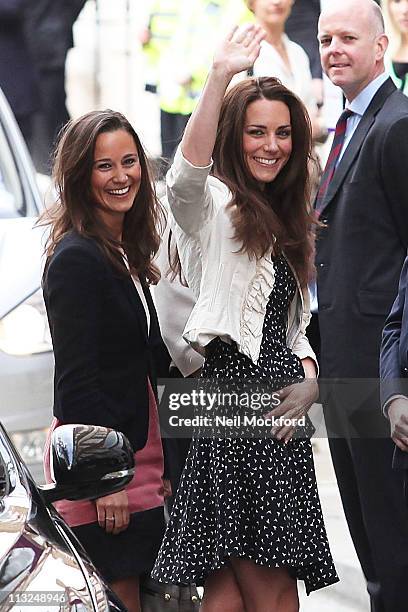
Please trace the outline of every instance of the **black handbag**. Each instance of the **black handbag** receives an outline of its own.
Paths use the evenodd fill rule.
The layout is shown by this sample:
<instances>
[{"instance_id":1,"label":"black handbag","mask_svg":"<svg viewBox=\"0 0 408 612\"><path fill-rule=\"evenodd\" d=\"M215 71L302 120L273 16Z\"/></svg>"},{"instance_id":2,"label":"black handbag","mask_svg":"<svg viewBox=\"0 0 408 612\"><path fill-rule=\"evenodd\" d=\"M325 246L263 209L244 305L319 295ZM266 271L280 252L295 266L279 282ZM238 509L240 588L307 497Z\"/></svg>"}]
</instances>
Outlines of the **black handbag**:
<instances>
[{"instance_id":1,"label":"black handbag","mask_svg":"<svg viewBox=\"0 0 408 612\"><path fill-rule=\"evenodd\" d=\"M200 609L200 604L201 600L199 594L195 585L181 586L172 584L170 585L162 584L150 578L144 578L141 582L140 586L141 598L141 608L142 612L198 612Z\"/></svg>"}]
</instances>

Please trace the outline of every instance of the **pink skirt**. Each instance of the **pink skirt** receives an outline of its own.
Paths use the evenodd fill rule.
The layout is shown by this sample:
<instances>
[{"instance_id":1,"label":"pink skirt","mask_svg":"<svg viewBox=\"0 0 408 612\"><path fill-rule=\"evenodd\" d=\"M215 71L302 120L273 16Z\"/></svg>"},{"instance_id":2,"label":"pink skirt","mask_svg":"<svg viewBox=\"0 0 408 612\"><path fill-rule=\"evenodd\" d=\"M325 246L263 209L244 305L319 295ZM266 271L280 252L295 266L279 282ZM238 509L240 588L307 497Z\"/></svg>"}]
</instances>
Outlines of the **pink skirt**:
<instances>
[{"instance_id":1,"label":"pink skirt","mask_svg":"<svg viewBox=\"0 0 408 612\"><path fill-rule=\"evenodd\" d=\"M143 511L159 507L164 505L163 488L163 453L156 400L149 380L148 382L149 402L149 424L147 441L145 446L135 453L135 475L126 488L129 502L129 509L131 513ZM77 501L62 500L53 504L70 527L97 522L96 504L90 500ZM50 463L50 444L52 432L62 423L54 418L51 424L48 434L44 451L44 470L46 482L51 484Z\"/></svg>"}]
</instances>

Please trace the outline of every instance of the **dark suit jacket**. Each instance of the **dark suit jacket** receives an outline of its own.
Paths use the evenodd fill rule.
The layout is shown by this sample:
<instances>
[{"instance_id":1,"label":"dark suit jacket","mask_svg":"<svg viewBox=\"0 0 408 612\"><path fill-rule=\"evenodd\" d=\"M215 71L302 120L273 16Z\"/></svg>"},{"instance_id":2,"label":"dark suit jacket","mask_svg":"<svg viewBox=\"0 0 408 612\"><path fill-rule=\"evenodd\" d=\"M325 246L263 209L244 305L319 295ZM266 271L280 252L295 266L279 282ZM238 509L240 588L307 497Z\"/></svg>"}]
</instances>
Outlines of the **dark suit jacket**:
<instances>
[{"instance_id":1,"label":"dark suit jacket","mask_svg":"<svg viewBox=\"0 0 408 612\"><path fill-rule=\"evenodd\" d=\"M59 244L49 262L44 276L43 289L55 355L54 402L54 416L66 423L100 424L120 430L128 437L136 451L146 444L148 425L148 396L147 377L155 384L154 353L163 346L156 314L148 289L144 289L150 312L150 332L148 338L145 310L131 278L117 271L94 241L71 232Z\"/></svg>"},{"instance_id":2,"label":"dark suit jacket","mask_svg":"<svg viewBox=\"0 0 408 612\"><path fill-rule=\"evenodd\" d=\"M380 358L381 398L383 405L393 395L397 394L408 395L408 298L407 294L408 290L408 257L405 261L401 274L398 293L383 330Z\"/></svg>"},{"instance_id":3,"label":"dark suit jacket","mask_svg":"<svg viewBox=\"0 0 408 612\"><path fill-rule=\"evenodd\" d=\"M0 0L0 85L14 113L18 118L28 116L39 108L39 97L35 75L35 69L26 42L23 29L24 21L24 13L27 0Z\"/></svg>"},{"instance_id":4,"label":"dark suit jacket","mask_svg":"<svg viewBox=\"0 0 408 612\"><path fill-rule=\"evenodd\" d=\"M397 293L398 281L408 245L408 213L407 194L408 158L408 100L388 79L377 92L360 122L337 168L324 200L320 219L327 223L327 228L321 230L317 245L316 261L318 280L319 320L322 339L321 352L321 377L377 378L380 344L383 325Z\"/></svg>"},{"instance_id":5,"label":"dark suit jacket","mask_svg":"<svg viewBox=\"0 0 408 612\"><path fill-rule=\"evenodd\" d=\"M381 402L383 406L392 395L401 394L408 397L408 285L408 258L407 256L401 273L398 293L383 330L380 358ZM408 469L408 454L395 447L393 465L394 469ZM407 477L405 483L405 498L408 499Z\"/></svg>"}]
</instances>

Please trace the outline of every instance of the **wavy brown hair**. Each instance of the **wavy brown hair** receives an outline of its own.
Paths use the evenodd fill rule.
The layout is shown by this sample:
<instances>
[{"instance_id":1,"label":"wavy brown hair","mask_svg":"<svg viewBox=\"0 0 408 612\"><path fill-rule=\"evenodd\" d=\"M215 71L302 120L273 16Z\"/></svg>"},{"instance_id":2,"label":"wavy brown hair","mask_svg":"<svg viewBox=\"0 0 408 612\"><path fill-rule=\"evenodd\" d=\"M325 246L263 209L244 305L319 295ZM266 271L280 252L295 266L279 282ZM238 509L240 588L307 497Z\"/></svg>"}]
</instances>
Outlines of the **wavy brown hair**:
<instances>
[{"instance_id":1,"label":"wavy brown hair","mask_svg":"<svg viewBox=\"0 0 408 612\"><path fill-rule=\"evenodd\" d=\"M156 283L161 275L153 263L153 259L159 247L163 212L156 195L152 174L147 157L137 134L126 118L120 113L111 110L91 111L75 120L69 121L60 134L54 155L53 177L57 195L55 204L41 216L40 224L52 226L45 250L47 257L51 256L58 244L69 231L74 230L84 236L95 240L108 258L119 271L125 274L129 273L123 262L119 249L123 249L126 254L131 274L140 275L151 283ZM124 129L131 135L136 145L141 169L141 183L132 207L124 216L123 234L122 241L117 241L110 236L108 230L98 214L92 194L91 181L96 140L100 134Z\"/></svg>"},{"instance_id":2,"label":"wavy brown hair","mask_svg":"<svg viewBox=\"0 0 408 612\"><path fill-rule=\"evenodd\" d=\"M249 257L261 258L272 248L275 256L284 251L296 271L302 286L313 277L313 230L315 218L310 208L310 191L308 163L311 155L311 127L308 113L299 98L276 79L271 77L261 77L243 80L227 92L222 105L213 155L214 164L212 173L225 183L233 195L229 205L235 230L235 239L242 242L242 250L248 253ZM273 181L264 185L254 178L249 171L243 152L243 138L247 107L253 102L260 99L281 101L289 108L292 132L292 151L288 161Z\"/></svg>"}]
</instances>

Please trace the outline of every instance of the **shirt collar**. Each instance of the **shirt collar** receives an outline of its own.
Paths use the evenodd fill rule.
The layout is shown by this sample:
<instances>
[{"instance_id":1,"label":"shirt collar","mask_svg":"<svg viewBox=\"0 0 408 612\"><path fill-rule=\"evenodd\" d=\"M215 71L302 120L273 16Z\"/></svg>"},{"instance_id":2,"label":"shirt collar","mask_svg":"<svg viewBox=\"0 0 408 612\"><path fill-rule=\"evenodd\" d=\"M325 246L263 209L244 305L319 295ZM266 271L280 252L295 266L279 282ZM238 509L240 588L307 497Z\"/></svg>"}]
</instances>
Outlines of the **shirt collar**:
<instances>
[{"instance_id":1,"label":"shirt collar","mask_svg":"<svg viewBox=\"0 0 408 612\"><path fill-rule=\"evenodd\" d=\"M346 108L348 108L356 114L362 116L364 114L376 93L383 84L389 77L387 73L383 72L366 86L356 97L350 104L346 103Z\"/></svg>"}]
</instances>

